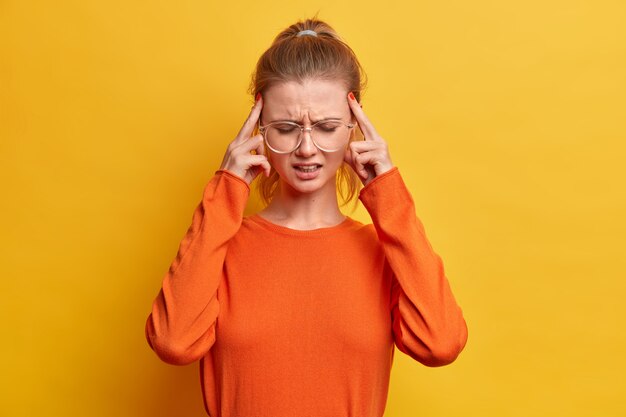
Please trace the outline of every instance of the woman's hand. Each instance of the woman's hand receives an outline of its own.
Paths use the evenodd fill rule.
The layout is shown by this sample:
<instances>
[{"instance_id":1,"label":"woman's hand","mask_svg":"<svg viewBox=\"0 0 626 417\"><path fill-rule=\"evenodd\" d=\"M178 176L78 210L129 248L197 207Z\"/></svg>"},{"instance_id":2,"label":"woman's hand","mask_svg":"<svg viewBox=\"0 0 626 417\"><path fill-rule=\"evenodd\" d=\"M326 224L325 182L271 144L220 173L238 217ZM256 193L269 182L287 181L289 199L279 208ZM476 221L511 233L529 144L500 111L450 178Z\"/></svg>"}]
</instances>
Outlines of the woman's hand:
<instances>
[{"instance_id":1,"label":"woman's hand","mask_svg":"<svg viewBox=\"0 0 626 417\"><path fill-rule=\"evenodd\" d=\"M387 143L377 132L354 97L351 91L348 95L349 105L357 120L359 126L366 140L350 142L343 159L356 171L365 187L370 182L377 176L390 170L393 166L388 150Z\"/></svg>"},{"instance_id":2,"label":"woman's hand","mask_svg":"<svg viewBox=\"0 0 626 417\"><path fill-rule=\"evenodd\" d=\"M256 103L252 107L251 112L236 137L229 145L226 153L221 164L220 169L226 169L241 177L249 184L254 180L261 170L265 170L265 175L269 178L271 167L267 158L264 154L264 143L262 134L258 134L250 138L261 112L263 100L259 92ZM252 149L256 151L256 155L251 153Z\"/></svg>"}]
</instances>

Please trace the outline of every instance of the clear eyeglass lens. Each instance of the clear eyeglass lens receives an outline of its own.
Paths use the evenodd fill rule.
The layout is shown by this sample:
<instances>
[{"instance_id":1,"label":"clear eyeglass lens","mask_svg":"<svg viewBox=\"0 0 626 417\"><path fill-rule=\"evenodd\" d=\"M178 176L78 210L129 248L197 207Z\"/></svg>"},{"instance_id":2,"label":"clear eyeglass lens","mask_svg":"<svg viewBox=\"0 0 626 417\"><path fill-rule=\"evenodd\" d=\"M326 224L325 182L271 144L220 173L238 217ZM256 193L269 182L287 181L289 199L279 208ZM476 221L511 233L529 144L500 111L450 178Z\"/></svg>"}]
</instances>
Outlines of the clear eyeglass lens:
<instances>
[{"instance_id":1,"label":"clear eyeglass lens","mask_svg":"<svg viewBox=\"0 0 626 417\"><path fill-rule=\"evenodd\" d=\"M346 145L349 130L342 122L336 121L325 121L314 126L311 133L312 140L321 148L328 151L335 151L340 149ZM298 126L287 123L277 123L268 127L266 131L266 139L270 147L280 152L292 152L296 147L300 138L301 131Z\"/></svg>"}]
</instances>

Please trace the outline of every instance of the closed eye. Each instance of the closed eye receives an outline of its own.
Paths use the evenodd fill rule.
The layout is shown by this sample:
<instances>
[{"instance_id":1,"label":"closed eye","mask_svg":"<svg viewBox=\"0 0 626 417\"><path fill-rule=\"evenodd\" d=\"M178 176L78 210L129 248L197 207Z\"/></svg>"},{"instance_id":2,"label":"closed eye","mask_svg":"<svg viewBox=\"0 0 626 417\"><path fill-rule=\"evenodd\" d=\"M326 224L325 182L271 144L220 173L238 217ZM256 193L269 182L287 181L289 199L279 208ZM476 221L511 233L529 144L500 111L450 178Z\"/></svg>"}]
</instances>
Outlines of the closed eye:
<instances>
[{"instance_id":1,"label":"closed eye","mask_svg":"<svg viewBox=\"0 0 626 417\"><path fill-rule=\"evenodd\" d=\"M329 132L333 132L341 126L341 124L337 122L327 122L315 126L318 128L324 131Z\"/></svg>"}]
</instances>

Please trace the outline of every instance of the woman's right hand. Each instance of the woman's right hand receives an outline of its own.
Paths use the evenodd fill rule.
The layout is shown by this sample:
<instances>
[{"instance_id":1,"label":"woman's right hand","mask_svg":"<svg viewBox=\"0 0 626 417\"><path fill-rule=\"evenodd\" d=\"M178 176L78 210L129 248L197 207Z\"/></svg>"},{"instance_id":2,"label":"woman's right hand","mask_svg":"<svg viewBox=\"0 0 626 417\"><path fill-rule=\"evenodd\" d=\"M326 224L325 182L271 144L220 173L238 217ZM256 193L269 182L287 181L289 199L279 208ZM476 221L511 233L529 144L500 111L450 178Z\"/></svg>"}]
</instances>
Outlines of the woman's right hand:
<instances>
[{"instance_id":1,"label":"woman's right hand","mask_svg":"<svg viewBox=\"0 0 626 417\"><path fill-rule=\"evenodd\" d=\"M227 151L221 164L220 169L226 169L241 177L249 184L254 180L261 170L265 170L266 176L269 177L271 168L270 164L267 158L264 154L264 143L262 134L258 134L252 137L250 137L260 116L263 100L259 92L259 97L252 109L247 119L239 132L233 141L228 146ZM256 151L256 155L251 153L252 149Z\"/></svg>"}]
</instances>

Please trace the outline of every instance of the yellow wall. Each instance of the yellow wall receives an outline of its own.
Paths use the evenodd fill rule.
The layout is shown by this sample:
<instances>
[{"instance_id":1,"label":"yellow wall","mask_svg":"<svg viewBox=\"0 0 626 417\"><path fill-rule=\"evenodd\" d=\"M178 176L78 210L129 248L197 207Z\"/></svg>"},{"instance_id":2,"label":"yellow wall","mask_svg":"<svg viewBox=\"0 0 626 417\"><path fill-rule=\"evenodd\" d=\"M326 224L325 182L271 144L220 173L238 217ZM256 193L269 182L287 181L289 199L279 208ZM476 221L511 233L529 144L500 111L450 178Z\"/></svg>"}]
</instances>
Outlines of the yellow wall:
<instances>
[{"instance_id":1,"label":"yellow wall","mask_svg":"<svg viewBox=\"0 0 626 417\"><path fill-rule=\"evenodd\" d=\"M204 187L221 162L226 147L247 116L252 100L245 93L254 63L280 29L317 11L352 45L371 78L363 108L388 143L393 162L400 167L434 247L445 261L447 275L468 322L470 340L457 362L443 368L427 368L400 353L396 355L386 416L625 416L625 230L626 5L622 0L387 2L283 1L244 2L170 1L41 1L5 0L0 3L0 146L2 258L0 416L204 416L196 364L178 368L159 361L144 339L144 322ZM362 206L353 217L370 222ZM258 207L252 199L247 214Z\"/></svg>"}]
</instances>

